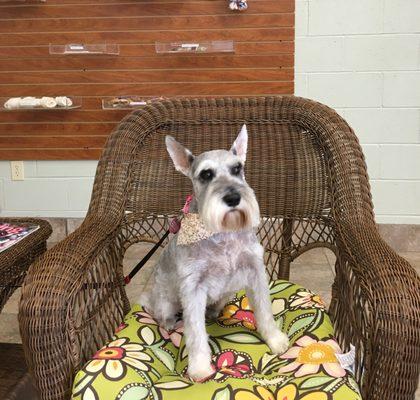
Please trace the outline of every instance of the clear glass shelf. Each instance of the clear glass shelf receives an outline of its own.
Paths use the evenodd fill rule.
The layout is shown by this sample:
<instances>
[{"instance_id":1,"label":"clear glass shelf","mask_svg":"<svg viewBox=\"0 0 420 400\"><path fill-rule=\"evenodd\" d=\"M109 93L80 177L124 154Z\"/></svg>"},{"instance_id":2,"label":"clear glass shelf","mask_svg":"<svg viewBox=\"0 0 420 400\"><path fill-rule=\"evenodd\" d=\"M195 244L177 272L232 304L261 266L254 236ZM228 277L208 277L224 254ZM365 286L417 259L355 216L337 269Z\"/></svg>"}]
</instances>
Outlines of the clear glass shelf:
<instances>
[{"instance_id":1,"label":"clear glass shelf","mask_svg":"<svg viewBox=\"0 0 420 400\"><path fill-rule=\"evenodd\" d=\"M62 96L52 97L54 96L36 97L28 96L26 97L4 97L0 98L0 110L5 111L39 110L45 111L52 110L70 110L80 108L82 104L82 98L73 96Z\"/></svg>"},{"instance_id":2,"label":"clear glass shelf","mask_svg":"<svg viewBox=\"0 0 420 400\"><path fill-rule=\"evenodd\" d=\"M60 54L64 55L69 54L100 54L115 55L119 55L119 44L108 44L105 43L101 44L67 44L63 45L51 44L49 46L49 54Z\"/></svg>"},{"instance_id":3,"label":"clear glass shelf","mask_svg":"<svg viewBox=\"0 0 420 400\"><path fill-rule=\"evenodd\" d=\"M225 41L216 41L194 42L173 42L169 43L157 42L155 44L156 53L209 53L230 52L234 52L234 42L231 40L227 40Z\"/></svg>"},{"instance_id":4,"label":"clear glass shelf","mask_svg":"<svg viewBox=\"0 0 420 400\"><path fill-rule=\"evenodd\" d=\"M115 96L113 97L106 97L102 99L102 108L106 110L112 110L119 109L117 110L126 109L133 109L141 107L152 103L156 101L163 100L166 98L164 97L142 96Z\"/></svg>"}]
</instances>

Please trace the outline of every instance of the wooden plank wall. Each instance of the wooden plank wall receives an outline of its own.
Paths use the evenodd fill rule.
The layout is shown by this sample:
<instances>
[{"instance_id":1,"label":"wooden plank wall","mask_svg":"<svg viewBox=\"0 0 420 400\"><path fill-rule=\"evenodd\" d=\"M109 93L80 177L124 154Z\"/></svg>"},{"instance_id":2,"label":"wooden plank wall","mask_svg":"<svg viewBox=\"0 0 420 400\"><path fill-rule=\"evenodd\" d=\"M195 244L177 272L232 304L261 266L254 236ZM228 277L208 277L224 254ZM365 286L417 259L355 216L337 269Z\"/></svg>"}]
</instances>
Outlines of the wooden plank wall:
<instances>
[{"instance_id":1,"label":"wooden plank wall","mask_svg":"<svg viewBox=\"0 0 420 400\"><path fill-rule=\"evenodd\" d=\"M53 159L95 159L99 157L107 136L128 110L101 110L101 97L120 95L177 96L237 96L283 94L292 94L294 75L294 0L249 0L249 9L243 13L228 10L228 0L48 0L44 3L25 2L5 2L0 0L0 96L29 96L70 95L83 97L82 109L67 111L26 111L0 112L0 160ZM235 54L155 54L154 41L175 41L235 40ZM86 55L49 55L49 44L88 43L105 43L120 44L120 56Z\"/></svg>"}]
</instances>

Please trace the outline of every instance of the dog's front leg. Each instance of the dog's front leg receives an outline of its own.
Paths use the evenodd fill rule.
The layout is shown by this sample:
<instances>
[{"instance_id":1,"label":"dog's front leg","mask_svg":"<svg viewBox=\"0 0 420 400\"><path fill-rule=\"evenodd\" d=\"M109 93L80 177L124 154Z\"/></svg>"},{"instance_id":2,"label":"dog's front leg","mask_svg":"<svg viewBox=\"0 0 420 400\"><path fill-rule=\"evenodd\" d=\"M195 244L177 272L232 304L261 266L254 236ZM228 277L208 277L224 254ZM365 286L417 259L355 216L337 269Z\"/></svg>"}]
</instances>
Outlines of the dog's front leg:
<instances>
[{"instance_id":1,"label":"dog's front leg","mask_svg":"<svg viewBox=\"0 0 420 400\"><path fill-rule=\"evenodd\" d=\"M188 361L188 373L189 377L196 381L200 381L214 373L211 363L211 350L208 342L208 338L205 325L205 317L207 298L207 293L201 289L196 287L189 290L184 290L182 302L183 306L184 331L189 360Z\"/></svg>"},{"instance_id":2,"label":"dog's front leg","mask_svg":"<svg viewBox=\"0 0 420 400\"><path fill-rule=\"evenodd\" d=\"M268 283L263 262L258 262L249 277L248 282L247 293L256 318L257 329L264 340L270 348L273 354L282 354L287 350L289 342L288 340L288 336L284 333L276 326L272 312Z\"/></svg>"}]
</instances>

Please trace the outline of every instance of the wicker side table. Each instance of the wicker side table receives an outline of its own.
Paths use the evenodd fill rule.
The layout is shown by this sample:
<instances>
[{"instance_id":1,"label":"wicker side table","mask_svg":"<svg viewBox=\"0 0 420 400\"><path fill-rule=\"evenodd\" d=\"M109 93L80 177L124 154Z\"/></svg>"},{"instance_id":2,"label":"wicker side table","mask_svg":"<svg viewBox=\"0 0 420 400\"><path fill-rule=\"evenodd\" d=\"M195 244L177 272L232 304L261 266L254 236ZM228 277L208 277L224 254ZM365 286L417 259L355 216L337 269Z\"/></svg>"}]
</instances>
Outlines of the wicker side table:
<instances>
[{"instance_id":1,"label":"wicker side table","mask_svg":"<svg viewBox=\"0 0 420 400\"><path fill-rule=\"evenodd\" d=\"M15 223L26 223L39 225L39 229L33 232L9 248L0 253L0 313L7 301L13 293L22 283L29 267L34 260L46 250L46 242L52 231L50 224L46 221L38 219L26 218L0 218L0 222ZM0 353L8 362L0 365L0 399L9 400L36 400L37 396L27 369L21 344L17 343L0 343Z\"/></svg>"},{"instance_id":2,"label":"wicker side table","mask_svg":"<svg viewBox=\"0 0 420 400\"><path fill-rule=\"evenodd\" d=\"M27 270L36 257L42 254L46 249L46 242L52 231L51 225L47 221L38 219L28 218L0 218L0 221L10 223L28 223L40 226L40 228L9 248L0 253L0 312L7 301L13 293L22 283Z\"/></svg>"}]
</instances>

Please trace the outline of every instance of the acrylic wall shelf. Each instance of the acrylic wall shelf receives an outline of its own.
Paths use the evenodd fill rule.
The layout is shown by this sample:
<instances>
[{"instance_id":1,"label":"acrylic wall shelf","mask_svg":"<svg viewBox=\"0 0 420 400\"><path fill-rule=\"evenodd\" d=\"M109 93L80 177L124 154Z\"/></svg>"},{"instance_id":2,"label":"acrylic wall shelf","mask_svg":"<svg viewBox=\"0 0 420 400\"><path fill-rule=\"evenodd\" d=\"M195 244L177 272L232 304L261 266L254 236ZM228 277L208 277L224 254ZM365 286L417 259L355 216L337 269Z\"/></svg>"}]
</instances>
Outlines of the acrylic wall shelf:
<instances>
[{"instance_id":1,"label":"acrylic wall shelf","mask_svg":"<svg viewBox=\"0 0 420 400\"><path fill-rule=\"evenodd\" d=\"M227 40L225 41L216 41L194 42L173 42L169 43L157 42L155 44L156 53L162 54L169 53L211 53L230 52L234 52L234 42L231 40Z\"/></svg>"},{"instance_id":2,"label":"acrylic wall shelf","mask_svg":"<svg viewBox=\"0 0 420 400\"><path fill-rule=\"evenodd\" d=\"M90 54L118 55L119 55L119 44L108 44L104 43L102 44L67 44L63 45L51 44L49 46L49 53L55 55L72 55L83 54L81 55Z\"/></svg>"},{"instance_id":3,"label":"acrylic wall shelf","mask_svg":"<svg viewBox=\"0 0 420 400\"><path fill-rule=\"evenodd\" d=\"M113 97L106 97L102 99L102 108L106 110L110 110L133 109L147 105L157 101L166 99L164 97L142 96L115 96Z\"/></svg>"},{"instance_id":4,"label":"acrylic wall shelf","mask_svg":"<svg viewBox=\"0 0 420 400\"><path fill-rule=\"evenodd\" d=\"M31 110L42 111L65 110L70 110L80 108L82 105L82 98L73 96L62 96L52 97L54 96L36 97L29 96L25 97L0 97L0 111L24 111Z\"/></svg>"}]
</instances>

